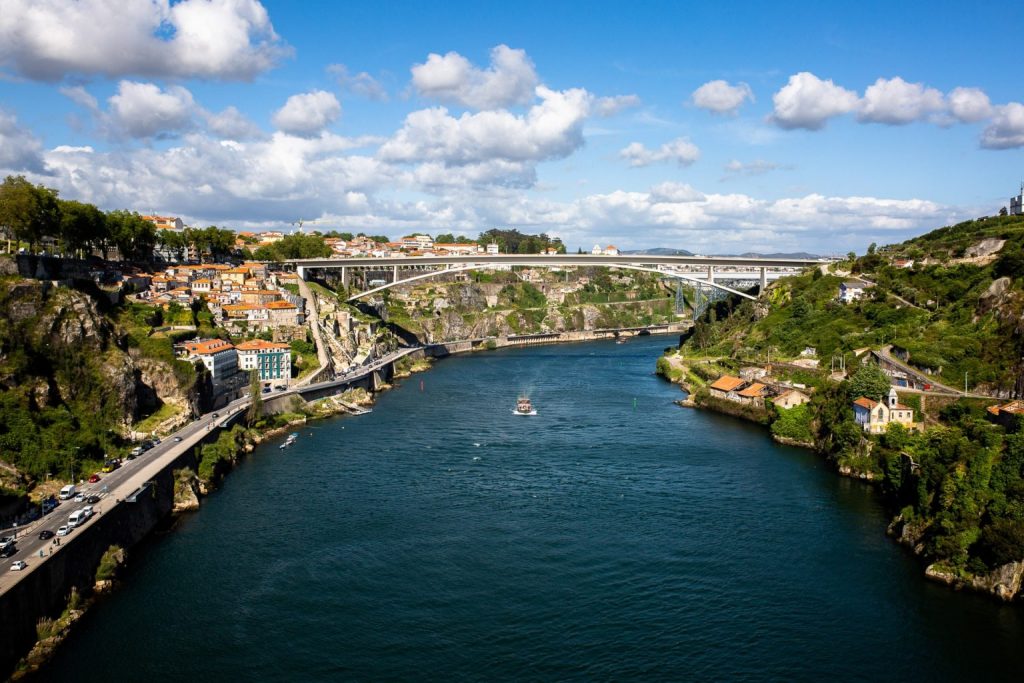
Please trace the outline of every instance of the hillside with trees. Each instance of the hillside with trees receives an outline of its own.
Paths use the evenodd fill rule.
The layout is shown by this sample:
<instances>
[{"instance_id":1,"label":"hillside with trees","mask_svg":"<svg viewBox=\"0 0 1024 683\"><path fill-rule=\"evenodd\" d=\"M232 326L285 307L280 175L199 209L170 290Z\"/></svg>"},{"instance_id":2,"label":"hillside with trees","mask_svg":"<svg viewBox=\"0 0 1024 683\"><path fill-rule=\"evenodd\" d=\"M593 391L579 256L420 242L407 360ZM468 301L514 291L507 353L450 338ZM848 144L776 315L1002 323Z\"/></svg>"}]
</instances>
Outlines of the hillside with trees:
<instances>
[{"instance_id":1,"label":"hillside with trees","mask_svg":"<svg viewBox=\"0 0 1024 683\"><path fill-rule=\"evenodd\" d=\"M964 222L889 247L870 247L867 254L776 282L759 302L723 300L706 312L679 348L670 350L659 362L659 372L685 382L699 404L708 391L700 387L723 372L736 372L745 365L796 359L810 346L824 367L789 370L811 395L811 402L797 410L769 409L755 417L770 424L774 435L812 444L844 473L876 482L895 518L889 532L928 561L930 574L943 580L995 592L1024 561L1024 431L1019 420L996 425L985 408L1024 394L1024 217L997 217ZM899 400L914 409L925 430L915 432L893 423L881 435L868 435L855 420L851 402L863 395L877 400L887 392L892 379L871 362L864 349L897 349L907 364L954 387L964 387L965 375L971 392L991 399L902 393ZM867 285L862 299L843 304L838 299L840 283L852 281ZM845 363L847 378L828 371Z\"/></svg>"}]
</instances>

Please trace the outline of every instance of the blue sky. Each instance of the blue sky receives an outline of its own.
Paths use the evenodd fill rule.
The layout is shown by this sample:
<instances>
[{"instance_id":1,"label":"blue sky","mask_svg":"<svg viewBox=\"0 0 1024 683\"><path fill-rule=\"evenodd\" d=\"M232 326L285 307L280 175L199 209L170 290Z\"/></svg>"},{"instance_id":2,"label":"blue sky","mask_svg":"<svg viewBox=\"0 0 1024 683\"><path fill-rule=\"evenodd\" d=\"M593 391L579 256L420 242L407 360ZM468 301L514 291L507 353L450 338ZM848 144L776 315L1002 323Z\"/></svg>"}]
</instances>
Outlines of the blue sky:
<instances>
[{"instance_id":1,"label":"blue sky","mask_svg":"<svg viewBox=\"0 0 1024 683\"><path fill-rule=\"evenodd\" d=\"M283 229L299 217L320 227L400 235L414 230L470 234L505 226L561 236L571 248L613 243L621 248L674 247L705 253L808 250L823 253L863 250L870 242L889 243L963 218L996 213L1024 177L1024 112L1010 6L996 3L800 3L422 2L356 3L237 0L0 0L0 174L18 173L105 209L124 208L181 216L188 224Z\"/></svg>"}]
</instances>

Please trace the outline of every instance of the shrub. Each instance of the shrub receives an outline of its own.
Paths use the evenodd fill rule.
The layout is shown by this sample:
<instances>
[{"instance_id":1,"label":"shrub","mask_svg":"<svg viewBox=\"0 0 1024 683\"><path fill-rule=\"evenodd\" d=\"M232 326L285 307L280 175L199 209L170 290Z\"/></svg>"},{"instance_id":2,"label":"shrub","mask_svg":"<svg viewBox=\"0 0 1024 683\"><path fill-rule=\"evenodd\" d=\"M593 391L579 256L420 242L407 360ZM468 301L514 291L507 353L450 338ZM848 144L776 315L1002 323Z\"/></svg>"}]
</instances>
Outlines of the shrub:
<instances>
[{"instance_id":1,"label":"shrub","mask_svg":"<svg viewBox=\"0 0 1024 683\"><path fill-rule=\"evenodd\" d=\"M778 416L771 426L772 433L777 436L804 442L813 442L812 417L809 407L805 404L786 409L778 409Z\"/></svg>"}]
</instances>

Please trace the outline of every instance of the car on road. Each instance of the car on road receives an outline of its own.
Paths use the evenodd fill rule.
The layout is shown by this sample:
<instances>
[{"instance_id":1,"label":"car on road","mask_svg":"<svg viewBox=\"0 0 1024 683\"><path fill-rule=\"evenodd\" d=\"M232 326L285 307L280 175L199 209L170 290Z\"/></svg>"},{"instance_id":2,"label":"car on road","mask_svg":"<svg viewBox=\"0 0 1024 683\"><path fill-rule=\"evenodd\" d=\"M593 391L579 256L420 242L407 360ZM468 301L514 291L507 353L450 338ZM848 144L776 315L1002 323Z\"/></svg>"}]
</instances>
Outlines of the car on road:
<instances>
[{"instance_id":1,"label":"car on road","mask_svg":"<svg viewBox=\"0 0 1024 683\"><path fill-rule=\"evenodd\" d=\"M56 535L60 537L66 536L72 531L72 527L65 525L58 528Z\"/></svg>"},{"instance_id":2,"label":"car on road","mask_svg":"<svg viewBox=\"0 0 1024 683\"><path fill-rule=\"evenodd\" d=\"M94 494L86 497L85 502L91 505L98 503L101 499L100 500L100 496Z\"/></svg>"},{"instance_id":3,"label":"car on road","mask_svg":"<svg viewBox=\"0 0 1024 683\"><path fill-rule=\"evenodd\" d=\"M79 493L75 496L74 501L76 503L80 503L85 501L85 494L83 493Z\"/></svg>"},{"instance_id":4,"label":"car on road","mask_svg":"<svg viewBox=\"0 0 1024 683\"><path fill-rule=\"evenodd\" d=\"M47 529L43 529L45 530L40 531L38 537L39 540L48 540L54 537L54 531Z\"/></svg>"},{"instance_id":5,"label":"car on road","mask_svg":"<svg viewBox=\"0 0 1024 683\"><path fill-rule=\"evenodd\" d=\"M101 471L105 473L113 472L116 469L120 467L120 461L116 459L106 460Z\"/></svg>"},{"instance_id":6,"label":"car on road","mask_svg":"<svg viewBox=\"0 0 1024 683\"><path fill-rule=\"evenodd\" d=\"M0 539L0 557L7 557L14 554L17 551L15 539L12 537L4 537Z\"/></svg>"},{"instance_id":7,"label":"car on road","mask_svg":"<svg viewBox=\"0 0 1024 683\"><path fill-rule=\"evenodd\" d=\"M262 389L262 393L267 394L267 393L271 393L272 389L271 387L266 387Z\"/></svg>"},{"instance_id":8,"label":"car on road","mask_svg":"<svg viewBox=\"0 0 1024 683\"><path fill-rule=\"evenodd\" d=\"M182 441L182 437L178 436L175 436L174 439L175 442L180 442Z\"/></svg>"},{"instance_id":9,"label":"car on road","mask_svg":"<svg viewBox=\"0 0 1024 683\"><path fill-rule=\"evenodd\" d=\"M99 482L101 477L99 473L94 473L88 478L88 483L95 483Z\"/></svg>"},{"instance_id":10,"label":"car on road","mask_svg":"<svg viewBox=\"0 0 1024 683\"><path fill-rule=\"evenodd\" d=\"M145 450L142 446L138 446L133 448L128 457L137 457L143 454Z\"/></svg>"},{"instance_id":11,"label":"car on road","mask_svg":"<svg viewBox=\"0 0 1024 683\"><path fill-rule=\"evenodd\" d=\"M27 568L27 564L22 560L18 560L13 562L10 568L11 571L21 571Z\"/></svg>"},{"instance_id":12,"label":"car on road","mask_svg":"<svg viewBox=\"0 0 1024 683\"><path fill-rule=\"evenodd\" d=\"M216 412L212 414L212 418L216 419L220 417L219 413L216 413Z\"/></svg>"}]
</instances>

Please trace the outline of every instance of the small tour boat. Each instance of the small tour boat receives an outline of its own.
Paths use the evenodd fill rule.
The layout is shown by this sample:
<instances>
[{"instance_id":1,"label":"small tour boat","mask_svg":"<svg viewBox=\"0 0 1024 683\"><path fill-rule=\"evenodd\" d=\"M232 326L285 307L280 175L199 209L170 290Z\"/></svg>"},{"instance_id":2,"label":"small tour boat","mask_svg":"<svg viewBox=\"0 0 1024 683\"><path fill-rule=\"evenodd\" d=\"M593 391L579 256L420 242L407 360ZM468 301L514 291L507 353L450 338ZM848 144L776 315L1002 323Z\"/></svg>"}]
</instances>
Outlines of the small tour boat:
<instances>
[{"instance_id":1,"label":"small tour boat","mask_svg":"<svg viewBox=\"0 0 1024 683\"><path fill-rule=\"evenodd\" d=\"M525 397L519 397L517 401L516 407L512 412L517 415L530 416L537 415L537 411L533 407L529 398Z\"/></svg>"},{"instance_id":2,"label":"small tour boat","mask_svg":"<svg viewBox=\"0 0 1024 683\"><path fill-rule=\"evenodd\" d=\"M299 437L299 433L291 433L288 437L279 447L279 449L284 449L295 443Z\"/></svg>"}]
</instances>

